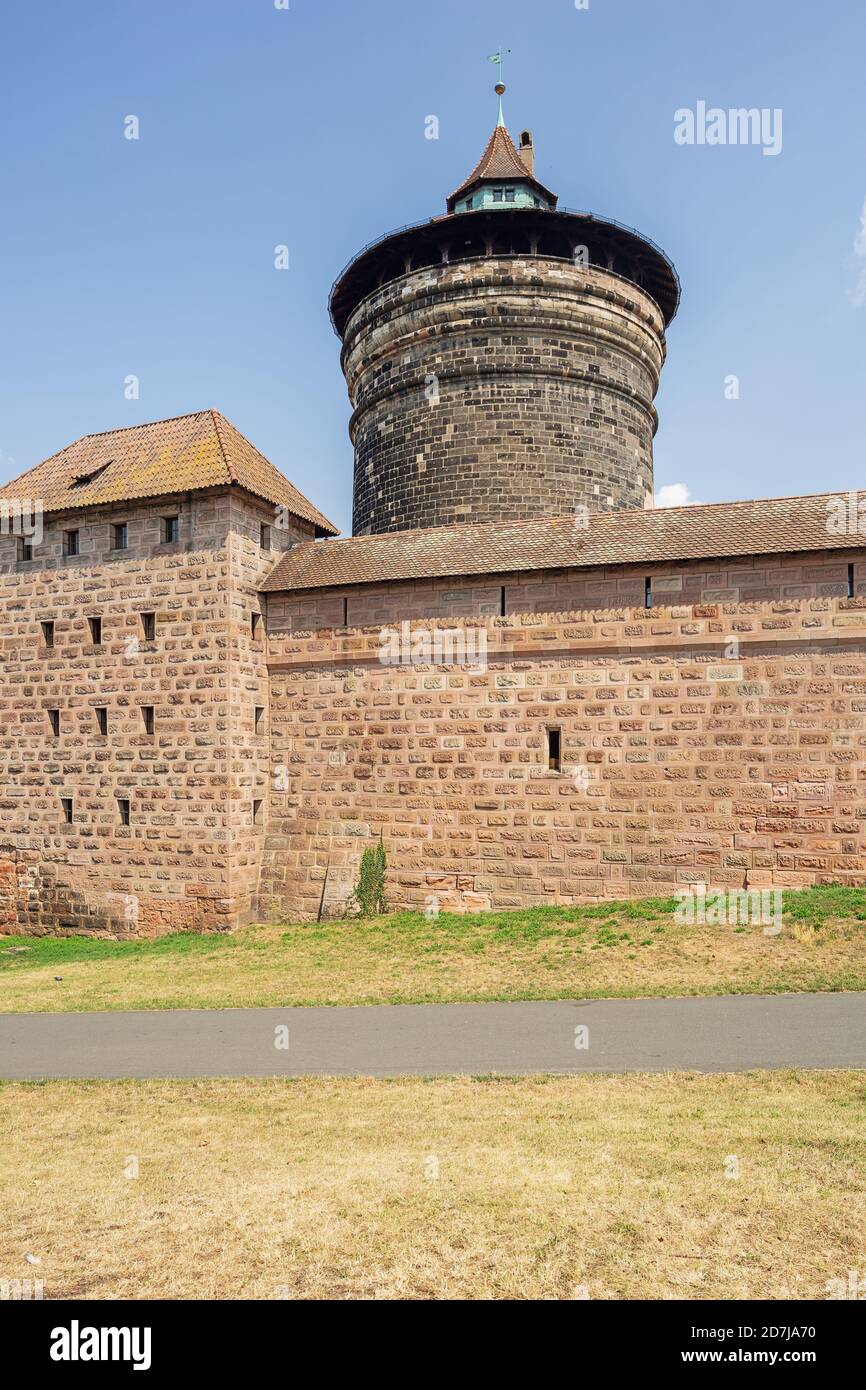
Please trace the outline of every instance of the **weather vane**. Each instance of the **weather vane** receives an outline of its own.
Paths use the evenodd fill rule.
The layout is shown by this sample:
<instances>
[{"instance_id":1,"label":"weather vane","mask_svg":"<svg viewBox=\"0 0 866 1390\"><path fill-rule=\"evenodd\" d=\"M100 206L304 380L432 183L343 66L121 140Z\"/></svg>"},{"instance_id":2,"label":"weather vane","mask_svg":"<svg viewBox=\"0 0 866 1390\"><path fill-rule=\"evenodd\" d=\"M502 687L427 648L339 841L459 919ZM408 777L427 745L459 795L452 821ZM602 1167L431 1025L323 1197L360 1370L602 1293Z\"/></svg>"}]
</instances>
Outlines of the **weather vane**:
<instances>
[{"instance_id":1,"label":"weather vane","mask_svg":"<svg viewBox=\"0 0 866 1390\"><path fill-rule=\"evenodd\" d=\"M502 70L504 57L512 51L508 49L501 49L497 52L488 56L490 61L498 65L499 71L499 79L495 85L494 89L498 96L499 100L499 112L498 125L504 125L504 120L502 106L502 97L506 90L505 85L502 80Z\"/></svg>"}]
</instances>

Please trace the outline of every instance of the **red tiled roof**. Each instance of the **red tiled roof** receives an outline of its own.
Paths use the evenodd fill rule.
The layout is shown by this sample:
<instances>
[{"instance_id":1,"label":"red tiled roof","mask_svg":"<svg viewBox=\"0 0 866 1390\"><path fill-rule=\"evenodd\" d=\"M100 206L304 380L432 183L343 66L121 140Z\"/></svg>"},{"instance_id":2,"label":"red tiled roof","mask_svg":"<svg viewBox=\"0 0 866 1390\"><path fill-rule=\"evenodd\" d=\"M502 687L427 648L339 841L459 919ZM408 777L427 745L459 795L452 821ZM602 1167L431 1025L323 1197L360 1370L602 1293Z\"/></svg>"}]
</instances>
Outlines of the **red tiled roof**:
<instances>
[{"instance_id":1,"label":"red tiled roof","mask_svg":"<svg viewBox=\"0 0 866 1390\"><path fill-rule=\"evenodd\" d=\"M447 204L449 211L453 210L454 204L462 195L479 182L486 180L519 179L530 182L555 204L556 196L535 178L521 159L507 129L503 126L497 126L490 137L480 160L468 178L448 197Z\"/></svg>"},{"instance_id":2,"label":"red tiled roof","mask_svg":"<svg viewBox=\"0 0 866 1390\"><path fill-rule=\"evenodd\" d=\"M728 557L832 549L866 549L863 535L837 535L827 530L829 493L805 496L733 502L651 510L625 510L591 513L585 526L575 516L443 527L300 544L284 554L262 586L267 591L317 588L398 580Z\"/></svg>"},{"instance_id":3,"label":"red tiled roof","mask_svg":"<svg viewBox=\"0 0 866 1390\"><path fill-rule=\"evenodd\" d=\"M138 499L235 484L313 524L320 535L337 535L339 530L292 485L227 419L213 409L169 419L85 436L0 488L0 497L24 497L41 500L46 512Z\"/></svg>"}]
</instances>

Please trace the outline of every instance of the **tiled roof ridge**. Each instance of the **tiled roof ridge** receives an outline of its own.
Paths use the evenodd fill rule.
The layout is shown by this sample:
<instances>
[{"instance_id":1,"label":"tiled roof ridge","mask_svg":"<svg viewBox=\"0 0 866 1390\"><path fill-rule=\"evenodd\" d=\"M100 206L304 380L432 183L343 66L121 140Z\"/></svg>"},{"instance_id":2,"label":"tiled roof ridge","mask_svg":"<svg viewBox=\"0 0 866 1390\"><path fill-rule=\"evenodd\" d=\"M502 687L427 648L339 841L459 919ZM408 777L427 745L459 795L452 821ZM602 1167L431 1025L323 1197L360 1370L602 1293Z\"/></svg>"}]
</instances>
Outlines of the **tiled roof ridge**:
<instances>
[{"instance_id":1,"label":"tiled roof ridge","mask_svg":"<svg viewBox=\"0 0 866 1390\"><path fill-rule=\"evenodd\" d=\"M590 514L588 522L572 512L563 516L460 523L440 527L369 534L333 544L300 543L286 552L263 582L264 591L309 588L547 568L591 568L599 565L648 563L833 549L866 551L866 541L858 534L836 534L827 528L826 502L840 495L838 491L649 509L629 508Z\"/></svg>"},{"instance_id":2,"label":"tiled roof ridge","mask_svg":"<svg viewBox=\"0 0 866 1390\"><path fill-rule=\"evenodd\" d=\"M205 408L200 410L183 412L174 416L139 422L134 424L117 426L101 431L90 432L77 437L62 449L50 456L44 462L88 439L97 439L107 435L173 423L177 421L209 415L214 416L219 413L214 408Z\"/></svg>"},{"instance_id":3,"label":"tiled roof ridge","mask_svg":"<svg viewBox=\"0 0 866 1390\"><path fill-rule=\"evenodd\" d=\"M84 434L0 485L0 498L32 492L48 511L116 503L173 494L191 489L236 486L268 502L287 507L290 512L314 524L317 534L338 534L338 529L219 409L209 408Z\"/></svg>"},{"instance_id":4,"label":"tiled roof ridge","mask_svg":"<svg viewBox=\"0 0 866 1390\"><path fill-rule=\"evenodd\" d=\"M129 431L167 424L181 420L195 418L209 414L214 415L214 410L203 409L198 411L186 412L175 416L123 426L118 426L101 431L91 432L78 436L51 455L36 462L6 483L0 484L0 492L11 483L21 481L37 470L45 466L85 441L97 439L124 431Z\"/></svg>"},{"instance_id":5,"label":"tiled roof ridge","mask_svg":"<svg viewBox=\"0 0 866 1390\"><path fill-rule=\"evenodd\" d=\"M233 485L239 482L237 472L229 458L222 432L222 425L230 423L215 409L210 411L217 440L225 463L228 476ZM248 439L247 442L251 448L256 449ZM256 454L260 452L255 449Z\"/></svg>"},{"instance_id":6,"label":"tiled roof ridge","mask_svg":"<svg viewBox=\"0 0 866 1390\"><path fill-rule=\"evenodd\" d=\"M451 533L467 528L494 528L554 525L559 522L574 523L575 514L571 512L542 517L536 516L486 522L472 521L452 523L436 527L419 527L408 530L370 533L354 536L335 538L327 544L356 544L367 541L381 541L398 535L410 539L419 535L430 536L443 531ZM764 502L801 501L841 495L837 489L817 493L776 495L754 498L744 498L706 503L700 502L682 504L677 506L645 508L609 508L590 512L590 520L616 519L638 515L704 511L714 508L741 506L752 506Z\"/></svg>"}]
</instances>

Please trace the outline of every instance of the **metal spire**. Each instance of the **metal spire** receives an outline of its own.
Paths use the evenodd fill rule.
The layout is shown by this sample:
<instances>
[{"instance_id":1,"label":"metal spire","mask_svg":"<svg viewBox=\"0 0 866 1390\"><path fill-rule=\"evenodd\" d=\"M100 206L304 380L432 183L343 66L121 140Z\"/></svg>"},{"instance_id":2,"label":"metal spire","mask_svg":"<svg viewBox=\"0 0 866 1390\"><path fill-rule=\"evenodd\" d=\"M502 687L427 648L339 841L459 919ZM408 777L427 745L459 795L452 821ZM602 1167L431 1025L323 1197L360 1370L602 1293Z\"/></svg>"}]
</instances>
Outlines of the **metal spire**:
<instances>
[{"instance_id":1,"label":"metal spire","mask_svg":"<svg viewBox=\"0 0 866 1390\"><path fill-rule=\"evenodd\" d=\"M497 127L505 127L502 102L502 97L506 90L506 87L502 80L502 69L504 57L512 51L508 49L500 49L497 53L489 55L489 60L499 66L499 79L496 84L494 89L498 96L499 100Z\"/></svg>"}]
</instances>

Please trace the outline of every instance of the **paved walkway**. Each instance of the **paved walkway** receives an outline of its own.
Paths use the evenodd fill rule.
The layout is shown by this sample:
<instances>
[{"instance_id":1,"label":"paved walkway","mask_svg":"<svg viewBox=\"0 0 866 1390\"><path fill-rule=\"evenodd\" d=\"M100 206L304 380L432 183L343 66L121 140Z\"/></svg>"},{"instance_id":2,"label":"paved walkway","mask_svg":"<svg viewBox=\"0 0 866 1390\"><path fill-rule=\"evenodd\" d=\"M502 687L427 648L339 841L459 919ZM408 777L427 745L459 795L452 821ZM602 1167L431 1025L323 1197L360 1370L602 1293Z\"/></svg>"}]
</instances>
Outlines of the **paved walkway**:
<instances>
[{"instance_id":1,"label":"paved walkway","mask_svg":"<svg viewBox=\"0 0 866 1390\"><path fill-rule=\"evenodd\" d=\"M0 1015L0 1076L4 1079L274 1076L307 1074L392 1076L441 1074L615 1072L691 1069L708 1072L787 1067L866 1068L866 992L807 995L739 996L673 999L386 1006Z\"/></svg>"}]
</instances>

